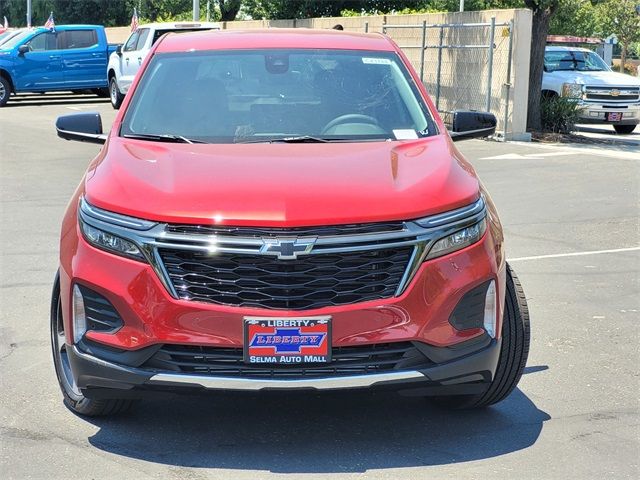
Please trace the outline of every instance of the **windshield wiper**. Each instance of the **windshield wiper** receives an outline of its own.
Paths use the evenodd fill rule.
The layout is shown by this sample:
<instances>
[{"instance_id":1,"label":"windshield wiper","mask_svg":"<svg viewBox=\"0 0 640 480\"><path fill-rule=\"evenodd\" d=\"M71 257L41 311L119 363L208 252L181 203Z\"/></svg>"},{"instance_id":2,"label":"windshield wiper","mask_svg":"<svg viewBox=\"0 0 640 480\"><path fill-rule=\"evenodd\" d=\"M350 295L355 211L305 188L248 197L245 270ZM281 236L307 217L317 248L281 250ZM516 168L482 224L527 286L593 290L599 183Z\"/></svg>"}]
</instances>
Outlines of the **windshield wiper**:
<instances>
[{"instance_id":1,"label":"windshield wiper","mask_svg":"<svg viewBox=\"0 0 640 480\"><path fill-rule=\"evenodd\" d=\"M329 139L305 135L301 136L282 137L274 138L255 139L247 140L241 140L234 143L243 143L247 144L254 143L329 143L333 141L341 141L344 139Z\"/></svg>"},{"instance_id":2,"label":"windshield wiper","mask_svg":"<svg viewBox=\"0 0 640 480\"><path fill-rule=\"evenodd\" d=\"M198 143L207 143L199 140L190 139L180 135L166 134L126 134L122 137L128 138L146 140L166 142L181 143L193 144Z\"/></svg>"}]
</instances>

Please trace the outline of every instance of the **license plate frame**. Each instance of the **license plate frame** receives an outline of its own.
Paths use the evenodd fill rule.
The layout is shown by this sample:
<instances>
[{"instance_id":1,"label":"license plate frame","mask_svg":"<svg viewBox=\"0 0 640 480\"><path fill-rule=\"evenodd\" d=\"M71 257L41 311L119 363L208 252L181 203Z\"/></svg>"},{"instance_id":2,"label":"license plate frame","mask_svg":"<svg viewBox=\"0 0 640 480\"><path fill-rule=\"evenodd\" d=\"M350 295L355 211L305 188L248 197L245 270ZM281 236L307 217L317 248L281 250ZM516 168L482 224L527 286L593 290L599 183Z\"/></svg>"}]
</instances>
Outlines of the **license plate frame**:
<instances>
[{"instance_id":1,"label":"license plate frame","mask_svg":"<svg viewBox=\"0 0 640 480\"><path fill-rule=\"evenodd\" d=\"M623 117L623 112L605 112L605 121L612 122L621 121Z\"/></svg>"},{"instance_id":2,"label":"license plate frame","mask_svg":"<svg viewBox=\"0 0 640 480\"><path fill-rule=\"evenodd\" d=\"M267 366L274 365L326 364L331 362L332 316L315 316L313 317L244 317L243 322L243 357L246 364Z\"/></svg>"}]
</instances>

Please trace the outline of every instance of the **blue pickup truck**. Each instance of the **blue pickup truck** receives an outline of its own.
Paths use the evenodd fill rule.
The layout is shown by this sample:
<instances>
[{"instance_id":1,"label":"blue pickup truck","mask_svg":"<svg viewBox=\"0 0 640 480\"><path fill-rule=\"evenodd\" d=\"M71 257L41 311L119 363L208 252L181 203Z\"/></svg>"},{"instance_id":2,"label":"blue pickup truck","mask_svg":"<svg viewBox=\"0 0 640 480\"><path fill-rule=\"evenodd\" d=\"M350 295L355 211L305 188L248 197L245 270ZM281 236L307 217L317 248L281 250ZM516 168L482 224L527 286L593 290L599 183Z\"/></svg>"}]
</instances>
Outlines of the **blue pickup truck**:
<instances>
[{"instance_id":1,"label":"blue pickup truck","mask_svg":"<svg viewBox=\"0 0 640 480\"><path fill-rule=\"evenodd\" d=\"M101 96L108 96L107 64L110 54L116 50L116 45L108 45L104 27L95 25L63 25L55 27L54 31L41 27L27 30L0 46L0 107L5 106L11 94L27 92L76 91L90 90Z\"/></svg>"}]
</instances>

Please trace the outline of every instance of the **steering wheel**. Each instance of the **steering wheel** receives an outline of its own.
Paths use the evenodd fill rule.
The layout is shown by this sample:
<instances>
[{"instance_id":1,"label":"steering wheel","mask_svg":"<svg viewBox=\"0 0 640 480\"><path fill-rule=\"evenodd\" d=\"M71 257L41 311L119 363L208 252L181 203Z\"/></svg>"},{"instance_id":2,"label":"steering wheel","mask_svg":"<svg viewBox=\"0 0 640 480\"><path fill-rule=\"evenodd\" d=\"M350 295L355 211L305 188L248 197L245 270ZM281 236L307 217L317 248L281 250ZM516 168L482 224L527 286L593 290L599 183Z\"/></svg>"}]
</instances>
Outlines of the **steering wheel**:
<instances>
[{"instance_id":1,"label":"steering wheel","mask_svg":"<svg viewBox=\"0 0 640 480\"><path fill-rule=\"evenodd\" d=\"M322 132L323 134L332 128L341 124L347 123L351 123L355 121L363 122L377 126L379 126L378 121L373 117L367 115L361 114L346 114L335 118L329 122L323 127Z\"/></svg>"}]
</instances>

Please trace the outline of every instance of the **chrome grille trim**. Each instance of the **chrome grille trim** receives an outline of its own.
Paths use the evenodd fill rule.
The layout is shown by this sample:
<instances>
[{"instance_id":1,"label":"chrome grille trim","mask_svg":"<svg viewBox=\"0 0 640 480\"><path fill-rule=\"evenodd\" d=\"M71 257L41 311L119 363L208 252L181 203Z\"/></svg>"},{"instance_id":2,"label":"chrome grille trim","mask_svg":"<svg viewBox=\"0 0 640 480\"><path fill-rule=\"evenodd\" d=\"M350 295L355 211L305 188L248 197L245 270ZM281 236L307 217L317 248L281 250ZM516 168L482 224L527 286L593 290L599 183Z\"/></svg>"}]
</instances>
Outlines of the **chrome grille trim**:
<instances>
[{"instance_id":1,"label":"chrome grille trim","mask_svg":"<svg viewBox=\"0 0 640 480\"><path fill-rule=\"evenodd\" d=\"M295 231L284 230L278 240L313 239L313 246L310 250L296 253L300 256L372 251L413 246L413 251L394 295L401 296L415 275L431 247L437 240L476 223L486 216L486 208L484 200L481 196L477 201L467 206L414 221L402 221L402 229L392 230L387 229L377 233L369 233L323 236L316 237L295 235ZM188 251L230 254L265 255L264 246L274 237L263 237L251 236L247 237L194 233L177 233L169 231L169 225L165 223L157 223L117 214L93 207L82 199L78 213L79 219L95 227L135 242L139 247L167 290L173 298L180 299L158 252L162 248ZM282 262L292 262L296 259L283 259ZM238 230L243 227L233 227Z\"/></svg>"},{"instance_id":2,"label":"chrome grille trim","mask_svg":"<svg viewBox=\"0 0 640 480\"><path fill-rule=\"evenodd\" d=\"M585 102L602 102L618 104L631 103L635 103L640 101L640 87L628 86L585 86ZM614 96L612 92L618 92Z\"/></svg>"}]
</instances>

